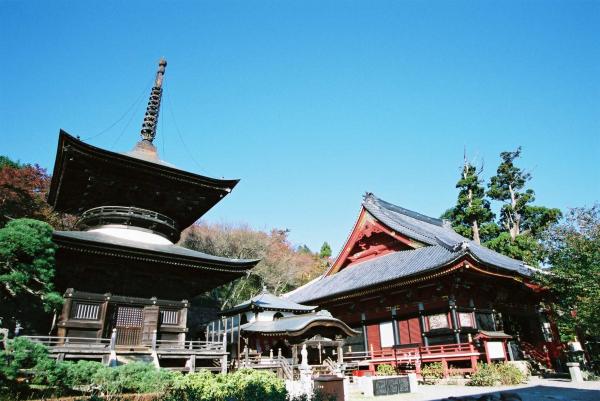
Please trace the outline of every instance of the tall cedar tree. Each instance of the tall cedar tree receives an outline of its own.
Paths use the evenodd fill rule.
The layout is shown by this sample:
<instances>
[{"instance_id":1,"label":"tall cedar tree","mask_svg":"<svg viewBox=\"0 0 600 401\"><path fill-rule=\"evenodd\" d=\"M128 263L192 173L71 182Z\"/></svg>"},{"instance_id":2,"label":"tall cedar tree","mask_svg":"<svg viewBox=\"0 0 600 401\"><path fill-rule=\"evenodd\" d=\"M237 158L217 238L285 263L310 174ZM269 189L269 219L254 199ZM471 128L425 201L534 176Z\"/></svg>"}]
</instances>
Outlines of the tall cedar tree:
<instances>
[{"instance_id":1,"label":"tall cedar tree","mask_svg":"<svg viewBox=\"0 0 600 401\"><path fill-rule=\"evenodd\" d=\"M61 306L62 296L54 290L53 281L55 270L54 256L56 247L52 240L52 227L47 223L31 219L16 219L10 221L6 226L0 229L0 316L4 317L6 323L14 324L16 320L36 328L48 330L50 325L50 320L42 318L45 312L49 312ZM38 327L38 323L43 326Z\"/></svg>"},{"instance_id":2,"label":"tall cedar tree","mask_svg":"<svg viewBox=\"0 0 600 401\"><path fill-rule=\"evenodd\" d=\"M531 175L515 165L515 160L521 156L521 146L514 151L500 153L501 161L495 176L491 177L487 194L490 199L498 201L502 203L499 222L504 231L486 243L487 246L499 252L511 257L522 260L530 264L537 265L543 258L543 254L539 239L544 230L560 219L561 213L559 209L530 205L535 199L535 194L533 190L526 187L527 182L531 179Z\"/></svg>"},{"instance_id":3,"label":"tall cedar tree","mask_svg":"<svg viewBox=\"0 0 600 401\"><path fill-rule=\"evenodd\" d=\"M442 217L450 220L455 231L464 236L472 239L479 244L496 236L499 230L497 225L493 221L495 216L491 210L489 201L485 197L485 191L480 178L481 169L479 170L465 158L460 178L455 187L459 188L459 192L456 206L448 210Z\"/></svg>"},{"instance_id":4,"label":"tall cedar tree","mask_svg":"<svg viewBox=\"0 0 600 401\"><path fill-rule=\"evenodd\" d=\"M553 295L555 314L560 331L564 341L570 340L574 335L578 335L582 340L588 336L595 336L596 340L600 339L600 275L600 203L590 208L578 208L570 210L564 222L553 226L545 234L545 243L548 253L548 262L551 266L549 274L539 274L538 279L542 284L550 289Z\"/></svg>"}]
</instances>

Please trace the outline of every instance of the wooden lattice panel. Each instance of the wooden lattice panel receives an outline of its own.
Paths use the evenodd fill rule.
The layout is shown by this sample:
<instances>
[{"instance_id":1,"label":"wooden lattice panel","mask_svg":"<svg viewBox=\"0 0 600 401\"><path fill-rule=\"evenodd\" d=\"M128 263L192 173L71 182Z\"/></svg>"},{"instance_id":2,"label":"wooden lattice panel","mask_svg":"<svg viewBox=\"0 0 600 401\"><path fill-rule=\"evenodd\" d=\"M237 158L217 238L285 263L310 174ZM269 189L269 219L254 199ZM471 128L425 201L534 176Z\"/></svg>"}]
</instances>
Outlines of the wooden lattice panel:
<instances>
[{"instance_id":1,"label":"wooden lattice panel","mask_svg":"<svg viewBox=\"0 0 600 401\"><path fill-rule=\"evenodd\" d=\"M160 311L161 319L161 324L177 325L178 323L178 317L179 313L178 311L170 310L162 310Z\"/></svg>"},{"instance_id":2,"label":"wooden lattice panel","mask_svg":"<svg viewBox=\"0 0 600 401\"><path fill-rule=\"evenodd\" d=\"M89 320L97 320L99 313L100 305L96 304L79 303L79 302L75 304L75 310L73 316L74 319Z\"/></svg>"},{"instance_id":3,"label":"wooden lattice panel","mask_svg":"<svg viewBox=\"0 0 600 401\"><path fill-rule=\"evenodd\" d=\"M117 327L141 327L143 320L143 308L129 307L119 306L117 313L117 319L116 323Z\"/></svg>"}]
</instances>

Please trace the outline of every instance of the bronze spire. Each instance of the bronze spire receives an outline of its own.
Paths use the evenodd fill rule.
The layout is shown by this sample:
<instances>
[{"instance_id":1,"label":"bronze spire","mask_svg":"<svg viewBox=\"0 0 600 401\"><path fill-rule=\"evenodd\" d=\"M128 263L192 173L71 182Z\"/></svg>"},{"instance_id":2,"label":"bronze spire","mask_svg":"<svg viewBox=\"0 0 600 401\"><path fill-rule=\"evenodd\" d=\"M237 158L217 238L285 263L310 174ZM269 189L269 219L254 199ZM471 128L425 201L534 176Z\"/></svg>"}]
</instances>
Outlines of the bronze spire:
<instances>
[{"instance_id":1,"label":"bronze spire","mask_svg":"<svg viewBox=\"0 0 600 401\"><path fill-rule=\"evenodd\" d=\"M162 57L159 62L159 66L156 75L155 81L150 96L141 131L141 135L142 139L151 143L152 143L156 135L156 132L162 94L162 86L163 78L167 64L167 61Z\"/></svg>"}]
</instances>

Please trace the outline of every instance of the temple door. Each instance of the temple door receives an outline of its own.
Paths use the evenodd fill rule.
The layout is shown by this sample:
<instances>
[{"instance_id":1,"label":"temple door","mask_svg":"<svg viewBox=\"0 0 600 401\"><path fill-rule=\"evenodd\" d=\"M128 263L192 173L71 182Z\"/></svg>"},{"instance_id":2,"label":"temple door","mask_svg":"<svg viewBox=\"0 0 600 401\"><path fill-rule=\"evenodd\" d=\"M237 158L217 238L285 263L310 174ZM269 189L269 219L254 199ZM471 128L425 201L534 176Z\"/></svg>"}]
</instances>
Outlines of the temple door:
<instances>
[{"instance_id":1,"label":"temple door","mask_svg":"<svg viewBox=\"0 0 600 401\"><path fill-rule=\"evenodd\" d=\"M146 306L143 310L143 317L142 336L141 340L142 344L147 345L152 345L153 336L154 332L158 328L159 316L159 306Z\"/></svg>"},{"instance_id":2,"label":"temple door","mask_svg":"<svg viewBox=\"0 0 600 401\"><path fill-rule=\"evenodd\" d=\"M124 306L118 305L116 311L116 319L114 326L117 331L117 340L116 338L117 345L128 346L141 344L140 343L142 331L143 315L143 309L138 307Z\"/></svg>"}]
</instances>

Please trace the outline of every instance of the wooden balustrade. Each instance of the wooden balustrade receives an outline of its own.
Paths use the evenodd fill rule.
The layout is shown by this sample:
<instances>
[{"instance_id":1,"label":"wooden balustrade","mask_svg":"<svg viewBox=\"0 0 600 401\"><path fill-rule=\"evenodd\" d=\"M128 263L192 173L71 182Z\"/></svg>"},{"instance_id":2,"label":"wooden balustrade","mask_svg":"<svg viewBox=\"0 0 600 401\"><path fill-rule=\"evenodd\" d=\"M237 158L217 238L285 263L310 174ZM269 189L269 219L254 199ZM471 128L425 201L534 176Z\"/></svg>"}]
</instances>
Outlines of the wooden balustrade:
<instances>
[{"instance_id":1,"label":"wooden balustrade","mask_svg":"<svg viewBox=\"0 0 600 401\"><path fill-rule=\"evenodd\" d=\"M112 338L67 337L57 336L22 336L32 341L46 345L51 349L59 347L109 349L121 345L127 345L133 342L137 333L131 331L120 329L114 331ZM161 351L176 350L204 351L213 352L225 352L222 342L198 341L155 340L152 347ZM140 343L132 343L136 346Z\"/></svg>"}]
</instances>

